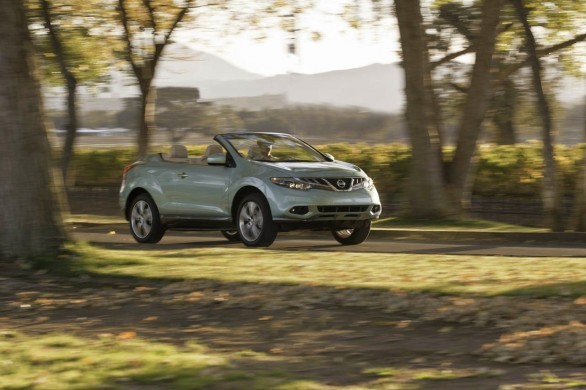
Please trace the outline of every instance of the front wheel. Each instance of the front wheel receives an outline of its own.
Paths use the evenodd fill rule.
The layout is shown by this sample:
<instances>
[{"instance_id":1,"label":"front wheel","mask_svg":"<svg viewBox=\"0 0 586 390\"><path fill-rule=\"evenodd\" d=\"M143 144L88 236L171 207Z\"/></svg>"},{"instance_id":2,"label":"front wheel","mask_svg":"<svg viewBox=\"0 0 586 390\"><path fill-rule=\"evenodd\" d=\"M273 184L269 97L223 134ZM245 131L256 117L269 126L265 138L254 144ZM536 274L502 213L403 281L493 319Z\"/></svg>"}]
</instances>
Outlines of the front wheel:
<instances>
[{"instance_id":1,"label":"front wheel","mask_svg":"<svg viewBox=\"0 0 586 390\"><path fill-rule=\"evenodd\" d=\"M165 229L160 220L158 209L152 198L148 194L144 193L134 198L131 204L129 219L130 229L135 240L140 243L155 243L159 242L165 233Z\"/></svg>"},{"instance_id":2,"label":"front wheel","mask_svg":"<svg viewBox=\"0 0 586 390\"><path fill-rule=\"evenodd\" d=\"M273 222L269 206L266 200L262 194L254 193L246 196L241 202L238 208L237 217L237 227L240 238L245 245L251 247L266 247L271 245L274 241L277 235L276 227Z\"/></svg>"},{"instance_id":3,"label":"front wheel","mask_svg":"<svg viewBox=\"0 0 586 390\"><path fill-rule=\"evenodd\" d=\"M364 242L367 238L370 232L371 225L371 221L367 220L361 225L357 227L350 229L332 230L332 235L337 241L343 245L356 245Z\"/></svg>"}]
</instances>

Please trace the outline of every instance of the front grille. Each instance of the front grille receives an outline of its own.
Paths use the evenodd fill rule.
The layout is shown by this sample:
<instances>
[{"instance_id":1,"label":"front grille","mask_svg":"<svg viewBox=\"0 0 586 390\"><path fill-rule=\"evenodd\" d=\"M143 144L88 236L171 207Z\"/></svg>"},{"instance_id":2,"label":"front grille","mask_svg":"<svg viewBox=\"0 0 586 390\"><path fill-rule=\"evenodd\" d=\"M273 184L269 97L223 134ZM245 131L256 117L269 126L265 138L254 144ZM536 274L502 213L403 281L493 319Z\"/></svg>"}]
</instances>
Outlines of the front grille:
<instances>
[{"instance_id":1,"label":"front grille","mask_svg":"<svg viewBox=\"0 0 586 390\"><path fill-rule=\"evenodd\" d=\"M342 205L338 206L317 206L318 211L324 213L345 213L352 212L350 213L364 212L368 209L369 205Z\"/></svg>"},{"instance_id":2,"label":"front grille","mask_svg":"<svg viewBox=\"0 0 586 390\"><path fill-rule=\"evenodd\" d=\"M361 187L365 179L361 177L347 177L343 178L302 178L301 180L311 184L317 188L326 189L336 191L350 191L357 188Z\"/></svg>"}]
</instances>

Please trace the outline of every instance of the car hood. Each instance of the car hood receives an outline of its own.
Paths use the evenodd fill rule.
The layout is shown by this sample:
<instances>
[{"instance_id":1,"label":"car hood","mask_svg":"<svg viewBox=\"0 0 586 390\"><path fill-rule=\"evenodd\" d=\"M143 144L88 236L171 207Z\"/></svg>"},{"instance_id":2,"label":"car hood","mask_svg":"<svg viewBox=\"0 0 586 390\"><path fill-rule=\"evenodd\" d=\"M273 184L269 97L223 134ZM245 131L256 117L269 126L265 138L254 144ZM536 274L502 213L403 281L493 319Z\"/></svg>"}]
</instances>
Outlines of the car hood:
<instances>
[{"instance_id":1,"label":"car hood","mask_svg":"<svg viewBox=\"0 0 586 390\"><path fill-rule=\"evenodd\" d=\"M262 164L269 166L274 169L290 176L303 177L329 177L352 176L364 176L363 171L355 165L339 161L334 162L286 162L276 163L262 162Z\"/></svg>"}]
</instances>

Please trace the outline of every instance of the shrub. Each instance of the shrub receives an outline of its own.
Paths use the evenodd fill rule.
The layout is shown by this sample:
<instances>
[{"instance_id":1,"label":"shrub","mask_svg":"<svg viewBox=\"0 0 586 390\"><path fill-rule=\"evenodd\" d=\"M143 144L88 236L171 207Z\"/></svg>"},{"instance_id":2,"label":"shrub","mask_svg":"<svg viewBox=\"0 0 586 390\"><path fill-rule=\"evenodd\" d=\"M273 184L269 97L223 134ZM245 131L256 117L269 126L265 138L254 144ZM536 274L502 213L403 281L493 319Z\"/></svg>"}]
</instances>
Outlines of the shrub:
<instances>
[{"instance_id":1,"label":"shrub","mask_svg":"<svg viewBox=\"0 0 586 390\"><path fill-rule=\"evenodd\" d=\"M473 192L477 195L492 196L539 197L543 171L542 146L538 143L510 146L493 146L486 145L479 148L478 155L478 162ZM411 156L410 147L400 144L380 144L376 145L337 143L318 146L319 150L332 154L336 159L358 165L373 178L381 194L392 196L404 194ZM134 149L99 150L83 149L77 151L73 162L74 186L119 186L123 168L134 161ZM566 194L572 194L577 180L585 144L571 147L557 146L556 152L561 178ZM188 146L191 155L202 155L205 146ZM446 155L451 153L452 149L446 149ZM162 151L158 148L156 152Z\"/></svg>"}]
</instances>

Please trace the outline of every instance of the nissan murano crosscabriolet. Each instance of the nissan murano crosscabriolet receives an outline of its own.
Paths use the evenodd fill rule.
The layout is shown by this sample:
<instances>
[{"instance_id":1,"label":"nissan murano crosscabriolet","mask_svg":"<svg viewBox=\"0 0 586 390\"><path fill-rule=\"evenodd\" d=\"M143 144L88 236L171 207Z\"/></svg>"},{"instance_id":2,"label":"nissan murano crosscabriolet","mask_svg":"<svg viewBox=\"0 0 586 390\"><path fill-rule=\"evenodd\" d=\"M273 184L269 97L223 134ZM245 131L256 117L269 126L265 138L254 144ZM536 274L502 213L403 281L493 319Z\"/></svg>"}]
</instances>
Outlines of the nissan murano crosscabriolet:
<instances>
[{"instance_id":1,"label":"nissan murano crosscabriolet","mask_svg":"<svg viewBox=\"0 0 586 390\"><path fill-rule=\"evenodd\" d=\"M184 145L172 145L168 153L154 154L125 168L119 195L119 202L135 240L140 243L154 243L159 242L167 230L219 230L228 240L241 241L245 246L258 247L271 245L279 232L297 229L329 230L338 242L345 245L359 244L368 237L372 222L381 215L381 203L373 182L360 168L352 164L335 160L333 156L319 151L305 142L291 135L279 133L238 133L215 135L213 143L208 146L203 156L190 156Z\"/></svg>"}]
</instances>

